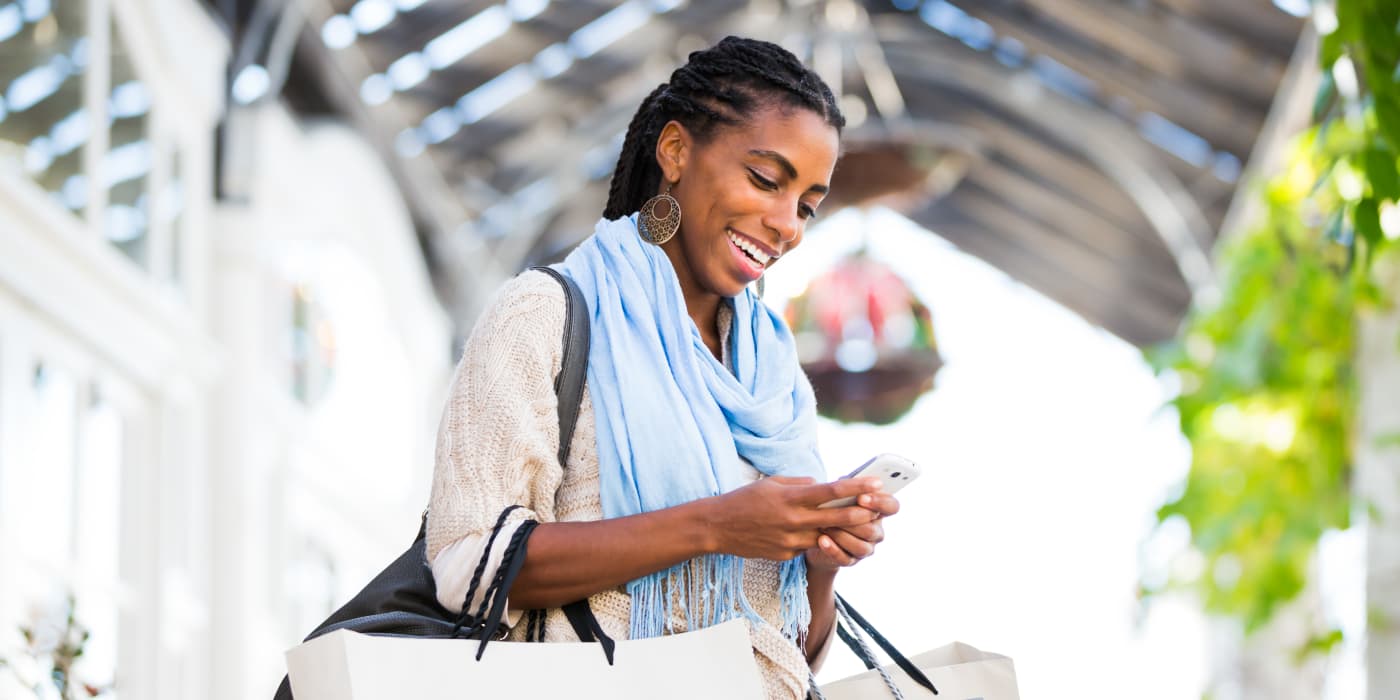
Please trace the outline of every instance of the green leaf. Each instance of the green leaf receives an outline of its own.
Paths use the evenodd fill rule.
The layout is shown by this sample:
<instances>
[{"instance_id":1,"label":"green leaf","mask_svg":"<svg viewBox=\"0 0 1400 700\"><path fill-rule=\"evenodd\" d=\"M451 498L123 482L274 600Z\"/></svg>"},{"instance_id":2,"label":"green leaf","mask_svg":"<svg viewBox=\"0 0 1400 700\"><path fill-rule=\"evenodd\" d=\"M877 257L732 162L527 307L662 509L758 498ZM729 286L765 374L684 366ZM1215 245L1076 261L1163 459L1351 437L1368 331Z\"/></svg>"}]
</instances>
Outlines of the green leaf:
<instances>
[{"instance_id":1,"label":"green leaf","mask_svg":"<svg viewBox=\"0 0 1400 700\"><path fill-rule=\"evenodd\" d=\"M1329 240L1335 242L1342 242L1344 233L1345 211L1343 208L1339 208L1331 215L1323 235Z\"/></svg>"},{"instance_id":2,"label":"green leaf","mask_svg":"<svg viewBox=\"0 0 1400 700\"><path fill-rule=\"evenodd\" d=\"M1336 645L1344 641L1343 632L1339 629L1333 629L1325 633L1311 637L1295 652L1294 663L1300 663L1304 661L1311 655L1315 654L1328 655Z\"/></svg>"},{"instance_id":3,"label":"green leaf","mask_svg":"<svg viewBox=\"0 0 1400 700\"><path fill-rule=\"evenodd\" d=\"M1330 70L1324 72L1315 97L1312 109L1312 119L1314 123L1321 121L1336 100L1336 83Z\"/></svg>"},{"instance_id":4,"label":"green leaf","mask_svg":"<svg viewBox=\"0 0 1400 700\"><path fill-rule=\"evenodd\" d=\"M1400 97L1393 96L1376 96L1374 107L1377 122L1389 145L1392 150L1400 151Z\"/></svg>"},{"instance_id":5,"label":"green leaf","mask_svg":"<svg viewBox=\"0 0 1400 700\"><path fill-rule=\"evenodd\" d=\"M1358 202L1353 213L1353 220L1356 231L1367 242L1368 246L1376 246L1382 241L1383 235L1380 227L1378 202L1374 198L1368 197Z\"/></svg>"},{"instance_id":6,"label":"green leaf","mask_svg":"<svg viewBox=\"0 0 1400 700\"><path fill-rule=\"evenodd\" d=\"M1338 26L1336 31L1329 35L1339 37L1342 42L1352 42L1361 39L1365 20L1364 16L1365 12L1361 2L1348 2L1344 0L1333 4L1338 22Z\"/></svg>"},{"instance_id":7,"label":"green leaf","mask_svg":"<svg viewBox=\"0 0 1400 700\"><path fill-rule=\"evenodd\" d=\"M1371 184L1373 195L1380 200L1391 200L1400 199L1400 169L1394 152L1388 149L1380 148L1372 148L1367 150L1364 156L1365 171Z\"/></svg>"},{"instance_id":8,"label":"green leaf","mask_svg":"<svg viewBox=\"0 0 1400 700\"><path fill-rule=\"evenodd\" d=\"M1344 50L1344 43L1340 32L1334 32L1326 36L1322 37L1319 43L1319 65L1324 75L1330 77L1331 67L1341 56Z\"/></svg>"}]
</instances>

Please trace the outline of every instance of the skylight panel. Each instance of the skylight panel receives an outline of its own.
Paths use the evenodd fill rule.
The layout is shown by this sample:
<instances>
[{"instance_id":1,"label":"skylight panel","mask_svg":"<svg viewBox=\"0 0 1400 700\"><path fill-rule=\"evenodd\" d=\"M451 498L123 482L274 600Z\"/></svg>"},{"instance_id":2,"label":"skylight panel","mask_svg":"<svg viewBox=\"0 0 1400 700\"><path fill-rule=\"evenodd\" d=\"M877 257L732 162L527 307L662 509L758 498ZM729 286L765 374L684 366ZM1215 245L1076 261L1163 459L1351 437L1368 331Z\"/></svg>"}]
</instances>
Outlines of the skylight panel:
<instances>
[{"instance_id":1,"label":"skylight panel","mask_svg":"<svg viewBox=\"0 0 1400 700\"><path fill-rule=\"evenodd\" d=\"M428 61L422 54L414 52L403 56L389 66L387 74L395 89L399 91L405 91L419 84L428 77L431 71Z\"/></svg>"},{"instance_id":2,"label":"skylight panel","mask_svg":"<svg viewBox=\"0 0 1400 700\"><path fill-rule=\"evenodd\" d=\"M20 8L16 5L8 5L0 9L0 42L7 40L17 34L23 25L23 19Z\"/></svg>"},{"instance_id":3,"label":"skylight panel","mask_svg":"<svg viewBox=\"0 0 1400 700\"><path fill-rule=\"evenodd\" d=\"M56 92L69 75L64 66L66 61L56 59L45 65L38 66L21 75L12 82L5 95L10 112L21 112L39 103Z\"/></svg>"},{"instance_id":4,"label":"skylight panel","mask_svg":"<svg viewBox=\"0 0 1400 700\"><path fill-rule=\"evenodd\" d=\"M637 0L629 0L575 31L568 40L568 44L577 58L586 58L605 48L645 24L652 15L652 10Z\"/></svg>"},{"instance_id":5,"label":"skylight panel","mask_svg":"<svg viewBox=\"0 0 1400 700\"><path fill-rule=\"evenodd\" d=\"M531 72L528 64L520 64L495 77L462 97L457 104L457 112L463 124L472 124L489 115L536 86L538 82Z\"/></svg>"},{"instance_id":6,"label":"skylight panel","mask_svg":"<svg viewBox=\"0 0 1400 700\"><path fill-rule=\"evenodd\" d=\"M370 34L386 26L393 20L397 13L396 7L387 0L360 0L351 8L350 15L359 34Z\"/></svg>"},{"instance_id":7,"label":"skylight panel","mask_svg":"<svg viewBox=\"0 0 1400 700\"><path fill-rule=\"evenodd\" d=\"M509 13L504 6L495 5L464 21L428 43L424 51L433 69L440 69L456 63L491 41L501 36L510 28L512 21Z\"/></svg>"}]
</instances>

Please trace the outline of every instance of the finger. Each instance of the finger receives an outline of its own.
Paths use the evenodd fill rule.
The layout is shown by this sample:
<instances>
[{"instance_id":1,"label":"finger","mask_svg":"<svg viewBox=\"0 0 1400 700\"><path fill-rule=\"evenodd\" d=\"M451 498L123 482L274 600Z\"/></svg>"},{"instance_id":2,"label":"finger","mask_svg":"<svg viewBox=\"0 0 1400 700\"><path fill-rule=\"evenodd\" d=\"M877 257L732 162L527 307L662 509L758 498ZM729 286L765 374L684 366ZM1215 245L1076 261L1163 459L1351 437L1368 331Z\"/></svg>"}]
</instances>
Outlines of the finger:
<instances>
[{"instance_id":1,"label":"finger","mask_svg":"<svg viewBox=\"0 0 1400 700\"><path fill-rule=\"evenodd\" d=\"M883 516L892 516L899 512L900 504L897 498L890 494L881 491L874 493L864 494L858 497L857 504Z\"/></svg>"},{"instance_id":2,"label":"finger","mask_svg":"<svg viewBox=\"0 0 1400 700\"><path fill-rule=\"evenodd\" d=\"M810 477L770 476L767 480L781 484L795 486L805 486L815 484L816 480Z\"/></svg>"},{"instance_id":3,"label":"finger","mask_svg":"<svg viewBox=\"0 0 1400 700\"><path fill-rule=\"evenodd\" d=\"M854 556L842 547L829 535L823 535L818 538L817 545L821 552L834 563L840 566L849 566L857 562L859 558Z\"/></svg>"},{"instance_id":4,"label":"finger","mask_svg":"<svg viewBox=\"0 0 1400 700\"><path fill-rule=\"evenodd\" d=\"M852 536L872 544L877 544L883 541L885 537L882 523L876 522L833 530L833 532L838 531L849 533Z\"/></svg>"},{"instance_id":5,"label":"finger","mask_svg":"<svg viewBox=\"0 0 1400 700\"><path fill-rule=\"evenodd\" d=\"M834 530L823 535L830 539L847 554L857 560L863 559L874 553L875 544L871 542L855 536L845 530Z\"/></svg>"},{"instance_id":6,"label":"finger","mask_svg":"<svg viewBox=\"0 0 1400 700\"><path fill-rule=\"evenodd\" d=\"M878 519L880 515L860 506L847 506L834 508L810 508L799 511L803 514L798 521L802 526L817 529L846 529L870 524Z\"/></svg>"},{"instance_id":7,"label":"finger","mask_svg":"<svg viewBox=\"0 0 1400 700\"><path fill-rule=\"evenodd\" d=\"M806 486L793 502L800 505L817 506L836 499L855 497L865 494L878 492L882 485L878 478L868 477L866 478L844 479L831 482Z\"/></svg>"}]
</instances>

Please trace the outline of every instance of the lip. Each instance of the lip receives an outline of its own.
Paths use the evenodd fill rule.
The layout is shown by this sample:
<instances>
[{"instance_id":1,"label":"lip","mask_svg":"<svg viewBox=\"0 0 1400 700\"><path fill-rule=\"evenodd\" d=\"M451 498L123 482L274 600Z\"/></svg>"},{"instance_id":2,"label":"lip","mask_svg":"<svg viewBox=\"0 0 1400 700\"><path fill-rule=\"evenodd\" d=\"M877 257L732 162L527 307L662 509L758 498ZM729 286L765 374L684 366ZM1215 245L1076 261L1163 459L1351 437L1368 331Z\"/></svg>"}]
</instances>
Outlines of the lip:
<instances>
[{"instance_id":1,"label":"lip","mask_svg":"<svg viewBox=\"0 0 1400 700\"><path fill-rule=\"evenodd\" d=\"M757 247L770 257L770 265L780 256L779 252L762 241L733 228L727 230L745 239Z\"/></svg>"},{"instance_id":2,"label":"lip","mask_svg":"<svg viewBox=\"0 0 1400 700\"><path fill-rule=\"evenodd\" d=\"M731 251L735 263L746 284L757 280L763 275L764 267L760 265L739 248L735 243L726 236L726 242ZM738 232L733 232L738 236Z\"/></svg>"}]
</instances>

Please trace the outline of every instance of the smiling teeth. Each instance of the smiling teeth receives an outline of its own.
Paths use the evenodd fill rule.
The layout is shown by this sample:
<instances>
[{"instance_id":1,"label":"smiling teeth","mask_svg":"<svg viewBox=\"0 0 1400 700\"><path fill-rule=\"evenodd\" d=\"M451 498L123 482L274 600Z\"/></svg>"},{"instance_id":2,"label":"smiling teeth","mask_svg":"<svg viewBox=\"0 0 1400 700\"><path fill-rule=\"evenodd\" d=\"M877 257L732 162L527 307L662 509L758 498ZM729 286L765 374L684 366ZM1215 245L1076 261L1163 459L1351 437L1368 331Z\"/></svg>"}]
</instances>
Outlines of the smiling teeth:
<instances>
[{"instance_id":1,"label":"smiling teeth","mask_svg":"<svg viewBox=\"0 0 1400 700\"><path fill-rule=\"evenodd\" d=\"M762 266L766 266L772 258L751 243L735 234L730 233L729 238L736 246L747 253Z\"/></svg>"}]
</instances>

